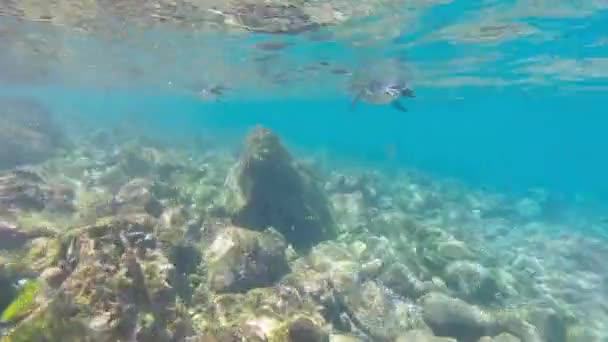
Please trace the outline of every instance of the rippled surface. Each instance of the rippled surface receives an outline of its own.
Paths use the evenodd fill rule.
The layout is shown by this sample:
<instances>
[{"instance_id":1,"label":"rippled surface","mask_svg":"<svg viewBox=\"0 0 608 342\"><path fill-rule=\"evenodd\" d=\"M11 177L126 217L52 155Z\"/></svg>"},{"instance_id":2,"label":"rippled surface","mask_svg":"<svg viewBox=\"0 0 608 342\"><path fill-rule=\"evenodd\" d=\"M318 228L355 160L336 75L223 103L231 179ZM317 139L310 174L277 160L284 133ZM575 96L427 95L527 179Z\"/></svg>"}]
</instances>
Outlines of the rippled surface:
<instances>
[{"instance_id":1,"label":"rippled surface","mask_svg":"<svg viewBox=\"0 0 608 342\"><path fill-rule=\"evenodd\" d=\"M402 63L415 87L450 88L466 86L481 87L544 87L559 86L560 91L603 91L608 73L605 1L567 2L541 1L486 1L469 4L458 1L338 1L297 3L292 12L254 9L235 11L246 2L180 1L142 4L98 1L80 3L64 0L41 5L35 1L21 1L11 6L4 2L0 22L0 38L9 53L3 54L0 63L4 82L24 84L52 82L96 86L141 86L184 94L197 93L208 84L223 84L238 91L238 97L288 96L309 97L345 93L351 74L369 66L388 61ZM295 18L306 18L306 23L294 23ZM307 14L292 13L296 9L303 9ZM277 27L270 19L283 20ZM25 20L15 20L14 13Z\"/></svg>"}]
</instances>

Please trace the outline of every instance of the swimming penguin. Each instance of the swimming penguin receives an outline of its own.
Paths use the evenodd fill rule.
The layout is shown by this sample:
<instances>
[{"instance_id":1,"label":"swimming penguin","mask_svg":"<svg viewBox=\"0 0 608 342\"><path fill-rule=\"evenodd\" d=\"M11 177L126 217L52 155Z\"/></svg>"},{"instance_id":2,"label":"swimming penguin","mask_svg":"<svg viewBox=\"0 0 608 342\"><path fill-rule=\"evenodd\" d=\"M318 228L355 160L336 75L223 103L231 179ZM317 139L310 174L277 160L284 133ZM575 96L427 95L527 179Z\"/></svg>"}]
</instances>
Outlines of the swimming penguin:
<instances>
[{"instance_id":1,"label":"swimming penguin","mask_svg":"<svg viewBox=\"0 0 608 342\"><path fill-rule=\"evenodd\" d=\"M197 81L187 85L186 86L189 91L195 94L197 98L206 102L219 102L227 91L231 90L231 88L225 85L216 83L212 83L204 81Z\"/></svg>"},{"instance_id":2,"label":"swimming penguin","mask_svg":"<svg viewBox=\"0 0 608 342\"><path fill-rule=\"evenodd\" d=\"M198 97L202 99L207 101L211 100L215 101L219 101L220 99L224 94L226 90L229 90L229 88L222 85L215 85L211 86L203 87L198 93Z\"/></svg>"},{"instance_id":3,"label":"swimming penguin","mask_svg":"<svg viewBox=\"0 0 608 342\"><path fill-rule=\"evenodd\" d=\"M405 97L410 98L415 97L414 91L405 85L405 82L397 81L392 81L372 80L359 87L351 105L351 110L354 110L357 104L361 101L374 104L389 104L396 109L403 112L407 112L407 110L401 102L400 100Z\"/></svg>"},{"instance_id":4,"label":"swimming penguin","mask_svg":"<svg viewBox=\"0 0 608 342\"><path fill-rule=\"evenodd\" d=\"M359 67L355 67L353 75L350 78L349 89L353 99L350 110L354 110L358 103L362 101L372 104L379 104L384 105L389 104L394 108L402 112L408 111L401 102L402 98L411 98L415 97L414 92L409 85L414 76L413 71L407 63L403 60L390 57L386 58L365 58L359 61Z\"/></svg>"}]
</instances>

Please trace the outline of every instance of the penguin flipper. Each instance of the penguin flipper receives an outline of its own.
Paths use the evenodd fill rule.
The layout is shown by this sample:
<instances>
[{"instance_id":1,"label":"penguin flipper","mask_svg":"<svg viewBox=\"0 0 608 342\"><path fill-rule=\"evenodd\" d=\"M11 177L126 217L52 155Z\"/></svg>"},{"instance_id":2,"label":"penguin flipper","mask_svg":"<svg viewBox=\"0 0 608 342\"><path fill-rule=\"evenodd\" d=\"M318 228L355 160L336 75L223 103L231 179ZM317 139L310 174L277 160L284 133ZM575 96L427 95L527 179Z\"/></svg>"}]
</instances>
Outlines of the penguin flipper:
<instances>
[{"instance_id":1,"label":"penguin flipper","mask_svg":"<svg viewBox=\"0 0 608 342\"><path fill-rule=\"evenodd\" d=\"M395 100L391 102L391 106L396 109L402 112L408 112L407 108L404 107L402 103L398 100Z\"/></svg>"},{"instance_id":2,"label":"penguin flipper","mask_svg":"<svg viewBox=\"0 0 608 342\"><path fill-rule=\"evenodd\" d=\"M350 110L353 111L355 110L357 105L360 101L361 98L363 94L363 90L358 93L357 94L353 100L351 104L351 106Z\"/></svg>"}]
</instances>

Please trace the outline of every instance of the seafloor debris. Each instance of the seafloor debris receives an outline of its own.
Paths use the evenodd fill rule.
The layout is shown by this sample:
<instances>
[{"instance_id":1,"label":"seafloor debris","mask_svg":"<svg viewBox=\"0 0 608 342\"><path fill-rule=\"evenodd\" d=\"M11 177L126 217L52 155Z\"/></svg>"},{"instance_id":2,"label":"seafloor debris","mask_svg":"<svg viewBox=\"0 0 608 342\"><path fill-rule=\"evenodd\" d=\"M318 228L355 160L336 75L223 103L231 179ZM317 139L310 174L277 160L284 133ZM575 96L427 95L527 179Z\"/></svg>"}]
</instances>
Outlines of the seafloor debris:
<instances>
[{"instance_id":1,"label":"seafloor debris","mask_svg":"<svg viewBox=\"0 0 608 342\"><path fill-rule=\"evenodd\" d=\"M570 233L550 238L543 234L554 226L542 220L544 211L522 212L520 202L409 172L391 178L372 172L360 174L333 171L332 175L314 175L298 164L273 133L260 127L252 132L242 157L238 161L228 153L213 151L184 154L178 147L144 146L142 142L128 144L113 135L106 147L82 141L75 149L26 171L14 170L0 176L2 206L10 209L0 212L0 244L18 240L18 247L0 252L0 305L3 311L0 333L6 333L4 341L172 341L363 342L367 341L424 342L567 342L606 340L605 259L607 253L605 240ZM56 210L56 206L48 207L48 182L63 178L74 192L73 210ZM542 201L526 205L543 209ZM27 235L42 231L48 234Z\"/></svg>"}]
</instances>

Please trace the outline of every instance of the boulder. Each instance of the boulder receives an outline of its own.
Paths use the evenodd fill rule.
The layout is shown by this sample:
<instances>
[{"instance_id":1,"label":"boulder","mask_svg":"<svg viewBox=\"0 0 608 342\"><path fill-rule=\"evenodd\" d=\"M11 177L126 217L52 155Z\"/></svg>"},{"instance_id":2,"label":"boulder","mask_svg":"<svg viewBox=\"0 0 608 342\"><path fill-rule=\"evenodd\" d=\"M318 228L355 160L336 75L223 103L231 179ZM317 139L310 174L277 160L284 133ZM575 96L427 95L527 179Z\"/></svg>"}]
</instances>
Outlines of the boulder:
<instances>
[{"instance_id":1,"label":"boulder","mask_svg":"<svg viewBox=\"0 0 608 342\"><path fill-rule=\"evenodd\" d=\"M484 336L493 335L497 330L497 324L493 316L476 306L467 303L459 299L452 298L442 293L430 292L419 299L424 312L424 319L436 335L453 337L465 341L475 341Z\"/></svg>"},{"instance_id":2,"label":"boulder","mask_svg":"<svg viewBox=\"0 0 608 342\"><path fill-rule=\"evenodd\" d=\"M225 227L216 236L205 255L208 267L208 275L210 288L218 292L243 292L258 287L270 286L289 270L285 255L286 244L282 236L276 232L258 232L236 227Z\"/></svg>"},{"instance_id":3,"label":"boulder","mask_svg":"<svg viewBox=\"0 0 608 342\"><path fill-rule=\"evenodd\" d=\"M295 161L276 135L268 129L258 127L248 136L246 148L237 164L232 168L226 180L226 191L223 204L237 226L256 229L275 228L284 235L287 241L297 249L306 249L320 241L333 238L336 234L329 202L314 176Z\"/></svg>"}]
</instances>

